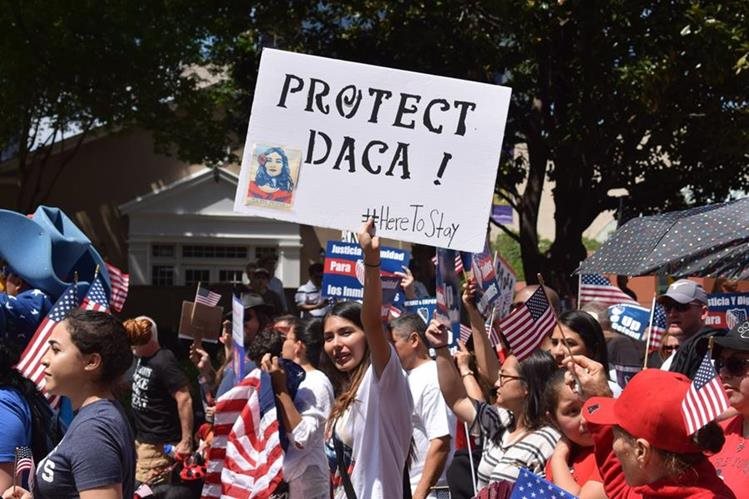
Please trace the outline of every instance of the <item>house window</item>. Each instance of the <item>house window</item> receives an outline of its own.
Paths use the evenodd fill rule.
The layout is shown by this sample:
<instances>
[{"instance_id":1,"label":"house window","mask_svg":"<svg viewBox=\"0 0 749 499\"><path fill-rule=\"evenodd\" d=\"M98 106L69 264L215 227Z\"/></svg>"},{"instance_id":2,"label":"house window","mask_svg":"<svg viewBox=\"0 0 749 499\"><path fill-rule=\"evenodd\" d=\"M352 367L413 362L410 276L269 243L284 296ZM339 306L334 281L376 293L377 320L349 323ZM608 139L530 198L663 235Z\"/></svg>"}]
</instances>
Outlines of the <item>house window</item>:
<instances>
[{"instance_id":1,"label":"house window","mask_svg":"<svg viewBox=\"0 0 749 499\"><path fill-rule=\"evenodd\" d=\"M153 244L151 248L152 250L152 256L157 257L175 257L175 249L174 245L158 244Z\"/></svg>"},{"instance_id":2,"label":"house window","mask_svg":"<svg viewBox=\"0 0 749 499\"><path fill-rule=\"evenodd\" d=\"M173 286L175 277L174 267L170 265L154 265L152 268L152 286Z\"/></svg>"},{"instance_id":3,"label":"house window","mask_svg":"<svg viewBox=\"0 0 749 499\"><path fill-rule=\"evenodd\" d=\"M248 251L247 247L241 246L221 246L199 245L184 245L182 248L182 256L185 258L217 258L248 259Z\"/></svg>"},{"instance_id":4,"label":"house window","mask_svg":"<svg viewBox=\"0 0 749 499\"><path fill-rule=\"evenodd\" d=\"M241 283L242 279L243 271L239 270L221 269L219 272L219 282L232 283Z\"/></svg>"},{"instance_id":5,"label":"house window","mask_svg":"<svg viewBox=\"0 0 749 499\"><path fill-rule=\"evenodd\" d=\"M270 256L274 259L278 259L278 248L274 246L272 247L256 247L255 252L256 260L260 260Z\"/></svg>"},{"instance_id":6,"label":"house window","mask_svg":"<svg viewBox=\"0 0 749 499\"><path fill-rule=\"evenodd\" d=\"M207 269L185 269L185 286L194 286L199 282L206 283L210 282L210 271Z\"/></svg>"}]
</instances>

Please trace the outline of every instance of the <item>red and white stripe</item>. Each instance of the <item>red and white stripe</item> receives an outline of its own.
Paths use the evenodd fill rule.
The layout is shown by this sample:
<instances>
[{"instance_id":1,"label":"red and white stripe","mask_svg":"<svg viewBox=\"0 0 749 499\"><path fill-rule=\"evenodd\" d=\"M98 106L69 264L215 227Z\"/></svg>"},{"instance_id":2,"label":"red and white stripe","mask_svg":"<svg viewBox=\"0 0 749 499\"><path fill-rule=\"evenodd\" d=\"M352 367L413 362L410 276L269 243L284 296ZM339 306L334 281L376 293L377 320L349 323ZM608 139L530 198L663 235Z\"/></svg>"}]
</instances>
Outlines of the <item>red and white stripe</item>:
<instances>
[{"instance_id":1,"label":"red and white stripe","mask_svg":"<svg viewBox=\"0 0 749 499\"><path fill-rule=\"evenodd\" d=\"M544 338L551 332L555 324L555 317L550 306L543 293L543 288L539 287L524 304L513 311L499 322L500 329L508 342L513 353L519 360L523 360L534 350L539 347Z\"/></svg>"},{"instance_id":2,"label":"red and white stripe","mask_svg":"<svg viewBox=\"0 0 749 499\"><path fill-rule=\"evenodd\" d=\"M691 435L726 411L730 405L726 394L709 357L709 351L703 359L694 379L689 388L682 403L682 413L687 429L687 433Z\"/></svg>"},{"instance_id":3,"label":"red and white stripe","mask_svg":"<svg viewBox=\"0 0 749 499\"><path fill-rule=\"evenodd\" d=\"M268 498L282 480L283 454L279 438L279 424L275 404L262 414L260 405L261 375L260 369L255 369L244 378L241 382L217 400L214 418L214 435L212 447L208 451L206 466L206 475L201 499L226 498Z\"/></svg>"},{"instance_id":4,"label":"red and white stripe","mask_svg":"<svg viewBox=\"0 0 749 499\"><path fill-rule=\"evenodd\" d=\"M110 304L113 310L117 312L121 311L127 298L129 287L129 274L125 273L116 267L108 263L106 265L110 277L111 289Z\"/></svg>"}]
</instances>

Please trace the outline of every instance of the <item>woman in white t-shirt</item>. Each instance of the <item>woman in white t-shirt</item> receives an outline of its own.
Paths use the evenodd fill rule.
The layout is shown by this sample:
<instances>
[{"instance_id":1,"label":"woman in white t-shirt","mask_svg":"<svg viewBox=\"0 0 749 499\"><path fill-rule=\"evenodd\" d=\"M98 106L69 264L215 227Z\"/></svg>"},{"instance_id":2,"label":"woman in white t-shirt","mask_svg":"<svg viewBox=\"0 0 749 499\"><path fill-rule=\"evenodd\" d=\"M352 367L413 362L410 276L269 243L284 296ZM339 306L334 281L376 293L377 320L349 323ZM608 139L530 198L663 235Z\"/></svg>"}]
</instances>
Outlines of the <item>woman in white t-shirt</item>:
<instances>
[{"instance_id":1,"label":"woman in white t-shirt","mask_svg":"<svg viewBox=\"0 0 749 499\"><path fill-rule=\"evenodd\" d=\"M363 261L365 269L363 303L344 302L336 304L325 317L323 322L324 350L332 366L331 375L335 381L337 395L328 424L328 447L332 449L331 470L334 474L333 481L335 499L403 498L404 471L412 433L411 416L413 404L406 376L394 349L387 340L381 316L382 306L382 291L380 279L380 259L379 238L374 235L373 223L371 219L358 232L358 239L363 251Z\"/></svg>"},{"instance_id":2,"label":"woman in white t-shirt","mask_svg":"<svg viewBox=\"0 0 749 499\"><path fill-rule=\"evenodd\" d=\"M320 319L292 322L286 333L281 354L283 358L294 362L304 369L305 377L298 387L296 394L292 400L287 390L285 372L279 365L278 358L265 354L260 367L271 375L282 421L289 439L289 444L284 460L284 479L289 483L289 499L330 499L330 482L329 469L324 447L325 426L334 400L334 394L332 385L325 374L318 369L323 344L322 323Z\"/></svg>"}]
</instances>

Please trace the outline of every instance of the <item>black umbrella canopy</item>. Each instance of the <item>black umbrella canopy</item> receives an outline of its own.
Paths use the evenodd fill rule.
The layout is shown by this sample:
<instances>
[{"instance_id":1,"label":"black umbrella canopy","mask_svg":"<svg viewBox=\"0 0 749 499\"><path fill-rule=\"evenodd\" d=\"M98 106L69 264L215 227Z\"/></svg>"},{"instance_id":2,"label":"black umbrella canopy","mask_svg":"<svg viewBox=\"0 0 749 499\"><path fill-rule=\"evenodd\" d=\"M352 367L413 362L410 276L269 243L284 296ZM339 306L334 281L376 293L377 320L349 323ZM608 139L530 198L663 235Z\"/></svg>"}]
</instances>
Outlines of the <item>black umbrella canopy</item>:
<instances>
[{"instance_id":1,"label":"black umbrella canopy","mask_svg":"<svg viewBox=\"0 0 749 499\"><path fill-rule=\"evenodd\" d=\"M749 197L728 202L704 206L630 220L615 232L598 251L582 262L576 273L611 273L631 276L664 273L678 277L687 276L722 277L734 279L749 279Z\"/></svg>"}]
</instances>

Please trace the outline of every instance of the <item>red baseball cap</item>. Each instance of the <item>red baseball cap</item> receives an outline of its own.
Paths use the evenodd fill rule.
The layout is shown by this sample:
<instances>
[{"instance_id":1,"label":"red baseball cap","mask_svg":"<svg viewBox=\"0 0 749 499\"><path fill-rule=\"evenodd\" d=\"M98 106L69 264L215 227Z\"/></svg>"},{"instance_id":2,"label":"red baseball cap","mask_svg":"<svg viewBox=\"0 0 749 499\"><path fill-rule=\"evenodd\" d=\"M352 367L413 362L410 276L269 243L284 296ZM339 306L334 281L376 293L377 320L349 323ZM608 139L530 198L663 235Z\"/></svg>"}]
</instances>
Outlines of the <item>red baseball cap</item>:
<instances>
[{"instance_id":1,"label":"red baseball cap","mask_svg":"<svg viewBox=\"0 0 749 499\"><path fill-rule=\"evenodd\" d=\"M682 402L690 386L690 380L682 374L654 369L646 369L635 375L626 386L618 399L606 397L593 397L586 401L583 408L583 415L586 421L601 425L617 425L634 437L645 439L658 449L678 453L695 453L703 451L693 441L686 428L681 411Z\"/></svg>"}]
</instances>

